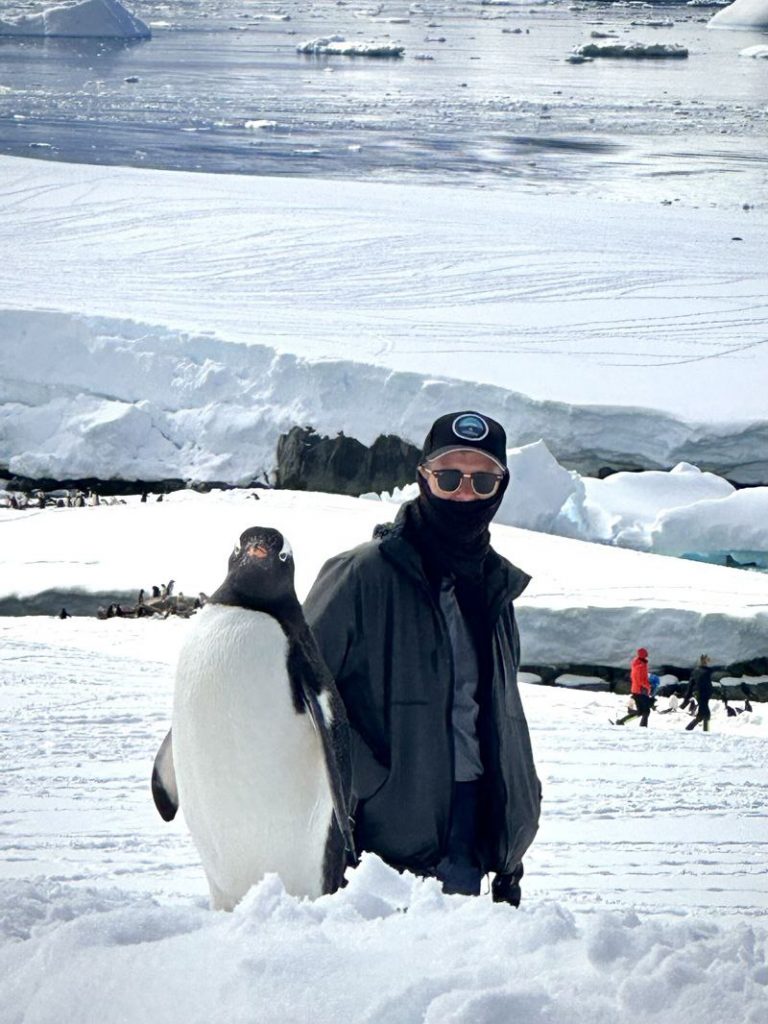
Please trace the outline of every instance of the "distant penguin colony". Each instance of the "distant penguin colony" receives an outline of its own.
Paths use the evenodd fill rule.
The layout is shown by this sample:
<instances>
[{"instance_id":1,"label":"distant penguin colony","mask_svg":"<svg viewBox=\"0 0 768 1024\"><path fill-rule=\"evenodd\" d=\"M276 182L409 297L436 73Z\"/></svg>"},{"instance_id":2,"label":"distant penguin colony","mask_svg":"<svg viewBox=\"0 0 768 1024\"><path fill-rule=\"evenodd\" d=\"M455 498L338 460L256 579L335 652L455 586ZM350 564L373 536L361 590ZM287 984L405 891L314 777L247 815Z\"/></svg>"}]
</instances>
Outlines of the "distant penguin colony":
<instances>
[{"instance_id":1,"label":"distant penguin colony","mask_svg":"<svg viewBox=\"0 0 768 1024\"><path fill-rule=\"evenodd\" d=\"M190 626L177 665L172 726L156 757L151 790L162 818L171 821L180 805L207 876L213 908L231 910L266 872L277 872L289 893L313 898L334 891L341 885L346 864L355 858L349 815L350 783L349 731L343 704L304 618L294 587L294 566L291 548L277 530L253 527L243 533L230 558L228 576Z\"/></svg>"}]
</instances>

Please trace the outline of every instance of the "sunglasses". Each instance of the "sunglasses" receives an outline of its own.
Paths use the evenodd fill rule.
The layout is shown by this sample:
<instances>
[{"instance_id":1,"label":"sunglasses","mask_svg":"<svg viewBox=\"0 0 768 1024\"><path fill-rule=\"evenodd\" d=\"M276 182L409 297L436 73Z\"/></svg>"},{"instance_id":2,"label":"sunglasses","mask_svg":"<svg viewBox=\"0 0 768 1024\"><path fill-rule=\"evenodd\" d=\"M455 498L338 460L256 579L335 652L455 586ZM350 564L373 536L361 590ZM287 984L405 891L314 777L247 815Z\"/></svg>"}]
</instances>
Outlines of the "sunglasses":
<instances>
[{"instance_id":1,"label":"sunglasses","mask_svg":"<svg viewBox=\"0 0 768 1024\"><path fill-rule=\"evenodd\" d=\"M435 478L438 489L446 493L456 493L461 486L463 479L470 479L473 492L480 497L489 497L496 494L504 475L483 471L478 471L470 473L465 473L458 469L447 469L433 470L425 466L424 471Z\"/></svg>"}]
</instances>

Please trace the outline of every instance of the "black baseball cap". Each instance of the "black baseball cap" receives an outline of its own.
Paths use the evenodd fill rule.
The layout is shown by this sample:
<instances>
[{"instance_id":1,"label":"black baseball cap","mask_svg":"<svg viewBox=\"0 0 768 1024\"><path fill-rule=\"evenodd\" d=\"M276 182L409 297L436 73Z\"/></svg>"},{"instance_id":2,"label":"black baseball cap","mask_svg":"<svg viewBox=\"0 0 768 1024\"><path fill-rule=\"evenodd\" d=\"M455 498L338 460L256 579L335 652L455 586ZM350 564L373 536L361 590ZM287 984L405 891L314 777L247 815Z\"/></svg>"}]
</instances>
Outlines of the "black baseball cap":
<instances>
[{"instance_id":1,"label":"black baseball cap","mask_svg":"<svg viewBox=\"0 0 768 1024\"><path fill-rule=\"evenodd\" d=\"M443 415L434 422L425 439L422 451L422 462L452 451L480 451L495 460L503 470L507 468L506 449L506 435L502 426L494 420L475 411L461 411Z\"/></svg>"}]
</instances>

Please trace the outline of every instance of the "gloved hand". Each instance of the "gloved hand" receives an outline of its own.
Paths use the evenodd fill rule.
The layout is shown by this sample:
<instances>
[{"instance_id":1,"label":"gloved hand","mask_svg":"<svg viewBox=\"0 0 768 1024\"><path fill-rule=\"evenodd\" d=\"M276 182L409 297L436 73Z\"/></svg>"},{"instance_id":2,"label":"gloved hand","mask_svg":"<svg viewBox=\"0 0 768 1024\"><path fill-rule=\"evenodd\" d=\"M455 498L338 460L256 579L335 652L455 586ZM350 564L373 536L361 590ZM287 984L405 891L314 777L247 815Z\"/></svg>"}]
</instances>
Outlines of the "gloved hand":
<instances>
[{"instance_id":1,"label":"gloved hand","mask_svg":"<svg viewBox=\"0 0 768 1024\"><path fill-rule=\"evenodd\" d=\"M516 908L521 904L521 893L520 880L523 875L523 867L521 863L514 872L506 874L497 874L492 883L491 889L493 902L498 903L507 903Z\"/></svg>"}]
</instances>

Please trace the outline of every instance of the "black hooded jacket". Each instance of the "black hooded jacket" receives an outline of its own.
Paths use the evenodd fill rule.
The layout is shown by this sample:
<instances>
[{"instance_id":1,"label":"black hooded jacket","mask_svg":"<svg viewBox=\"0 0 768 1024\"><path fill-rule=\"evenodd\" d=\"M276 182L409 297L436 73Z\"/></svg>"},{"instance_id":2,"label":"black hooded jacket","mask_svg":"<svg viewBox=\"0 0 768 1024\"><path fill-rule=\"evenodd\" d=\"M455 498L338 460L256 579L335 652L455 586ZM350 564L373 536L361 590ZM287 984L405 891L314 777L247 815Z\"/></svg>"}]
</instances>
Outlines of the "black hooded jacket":
<instances>
[{"instance_id":1,"label":"black hooded jacket","mask_svg":"<svg viewBox=\"0 0 768 1024\"><path fill-rule=\"evenodd\" d=\"M431 872L443 854L449 830L454 779L454 757L451 718L454 687L452 650L447 626L416 549L404 537L401 523L377 531L377 539L330 559L322 568L306 600L303 610L344 700L352 732L353 795L357 800L355 833L358 849L374 851L388 863L420 872ZM480 707L478 728L485 771L481 781L480 816L480 854L482 870L503 873L514 871L537 833L540 808L540 784L535 771L529 735L516 680L520 645L512 602L528 585L529 577L491 549L486 572L493 664L489 685L477 696Z\"/></svg>"}]
</instances>

